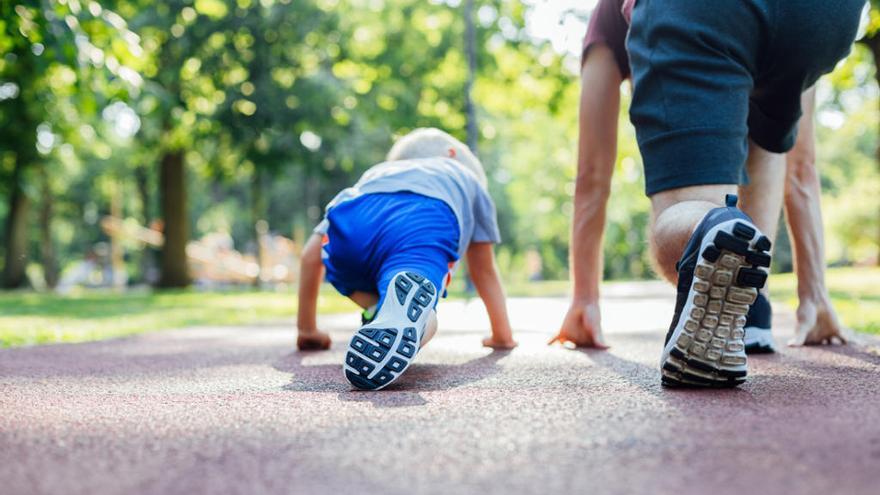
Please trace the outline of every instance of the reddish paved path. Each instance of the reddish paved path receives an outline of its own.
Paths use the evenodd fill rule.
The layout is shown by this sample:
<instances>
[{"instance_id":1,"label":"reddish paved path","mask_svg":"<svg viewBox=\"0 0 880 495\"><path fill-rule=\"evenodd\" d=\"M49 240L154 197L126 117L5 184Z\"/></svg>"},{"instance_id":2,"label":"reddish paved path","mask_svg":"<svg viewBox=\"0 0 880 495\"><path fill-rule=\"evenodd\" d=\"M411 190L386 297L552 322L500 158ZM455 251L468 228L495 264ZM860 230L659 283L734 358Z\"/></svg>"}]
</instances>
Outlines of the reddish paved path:
<instances>
[{"instance_id":1,"label":"reddish paved path","mask_svg":"<svg viewBox=\"0 0 880 495\"><path fill-rule=\"evenodd\" d=\"M0 492L6 494L75 493L552 493L877 494L880 481L880 359L876 347L787 349L780 355L752 359L749 383L735 391L670 391L660 388L657 363L671 300L665 287L632 284L609 287L605 315L610 352L582 352L544 346L561 317L565 301L532 299L511 302L521 347L510 353L491 353L478 345L486 323L478 305L448 302L441 312L441 333L394 389L378 393L351 392L340 371L344 340L353 317L325 319L338 344L329 353L292 353L293 331L288 325L191 329L86 345L63 345L0 351ZM777 322L783 335L789 334L793 317L780 311Z\"/></svg>"}]
</instances>

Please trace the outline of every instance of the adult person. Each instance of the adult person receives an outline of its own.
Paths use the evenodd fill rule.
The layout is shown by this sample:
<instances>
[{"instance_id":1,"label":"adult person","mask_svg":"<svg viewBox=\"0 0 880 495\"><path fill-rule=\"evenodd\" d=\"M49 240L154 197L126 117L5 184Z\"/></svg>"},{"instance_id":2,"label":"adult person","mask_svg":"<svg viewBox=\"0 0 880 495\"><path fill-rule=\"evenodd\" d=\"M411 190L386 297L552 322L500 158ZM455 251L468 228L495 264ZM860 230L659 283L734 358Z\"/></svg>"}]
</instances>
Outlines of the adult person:
<instances>
[{"instance_id":1,"label":"adult person","mask_svg":"<svg viewBox=\"0 0 880 495\"><path fill-rule=\"evenodd\" d=\"M601 0L594 13L585 39L583 60L578 173L572 239L573 300L557 339L585 346L604 347L597 296L601 271L601 233L605 219L605 206L609 195L611 175L616 156L616 137L620 83L629 76L629 63L624 43L628 27L626 13L631 7L630 0ZM751 180L748 186L740 187L741 205L760 230L773 237L784 196L794 250L799 283L798 329L794 344L822 343L845 335L837 319L825 287L818 177L815 168L815 152L812 122L813 90L803 96L806 113L800 124L801 133L784 166L782 154L766 153L754 142L749 147L745 168ZM738 183L741 164L721 176L711 177L673 169L671 175L691 176L685 181ZM767 323L745 327L769 332L769 304L761 295L751 307L750 320L763 320ZM743 53L732 64L734 74L720 73L720 80L739 82L750 77L748 67L741 67ZM789 85L758 80L755 96L767 99L766 89ZM751 341L760 350L767 350L772 339L758 331L758 338ZM674 282L678 275L667 262L660 262L660 271ZM741 119L729 131L740 134L741 143L746 122ZM715 83L710 70L698 81L711 88ZM667 40L657 34L648 44L655 50ZM663 188L654 170L655 183L648 183L649 194ZM688 44L687 35L669 41L675 47ZM750 95L747 91L738 105L748 108ZM682 105L694 107L687 94L678 93L685 100ZM736 155L742 157L743 146L734 145ZM784 136L794 140L790 123ZM675 105L675 100L663 100L660 106ZM815 70L803 79L815 82ZM664 254L664 250L655 243L655 254ZM674 5L671 10L687 10L682 5ZM803 87L794 86L793 94L798 95ZM684 134L700 135L694 128ZM756 116L752 125L762 124ZM784 72L775 76L785 81ZM700 95L698 83L693 94ZM665 50L675 55L675 48ZM681 159L688 161L686 152Z\"/></svg>"}]
</instances>

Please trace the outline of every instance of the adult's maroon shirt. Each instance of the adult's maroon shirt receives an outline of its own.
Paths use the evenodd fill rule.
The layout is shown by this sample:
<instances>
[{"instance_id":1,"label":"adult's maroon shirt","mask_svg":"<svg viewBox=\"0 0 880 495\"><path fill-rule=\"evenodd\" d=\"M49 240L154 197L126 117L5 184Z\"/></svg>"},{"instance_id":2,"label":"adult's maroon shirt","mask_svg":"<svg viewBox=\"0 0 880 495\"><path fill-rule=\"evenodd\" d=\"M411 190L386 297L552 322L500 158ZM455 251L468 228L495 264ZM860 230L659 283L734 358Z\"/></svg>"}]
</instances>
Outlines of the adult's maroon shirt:
<instances>
[{"instance_id":1,"label":"adult's maroon shirt","mask_svg":"<svg viewBox=\"0 0 880 495\"><path fill-rule=\"evenodd\" d=\"M588 51L594 44L599 43L606 45L611 49L623 79L630 76L629 60L625 45L633 8L636 0L600 0L591 16L587 32L583 42L582 57L582 65Z\"/></svg>"}]
</instances>

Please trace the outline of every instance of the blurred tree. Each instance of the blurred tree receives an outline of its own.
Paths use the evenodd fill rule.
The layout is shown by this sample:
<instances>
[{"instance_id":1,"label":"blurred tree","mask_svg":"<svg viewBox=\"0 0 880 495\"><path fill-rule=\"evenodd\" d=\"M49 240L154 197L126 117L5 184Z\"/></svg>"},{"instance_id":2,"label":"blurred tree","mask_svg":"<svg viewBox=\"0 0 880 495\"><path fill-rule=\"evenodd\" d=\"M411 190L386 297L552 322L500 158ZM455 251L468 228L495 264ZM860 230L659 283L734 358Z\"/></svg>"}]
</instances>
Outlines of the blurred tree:
<instances>
[{"instance_id":1,"label":"blurred tree","mask_svg":"<svg viewBox=\"0 0 880 495\"><path fill-rule=\"evenodd\" d=\"M467 76L464 90L465 102L465 106L464 110L467 118L467 144L475 155L479 156L478 149L478 141L477 118L472 97L472 90L477 69L476 39L474 17L474 0L465 0L463 8L463 18L465 25L465 50L467 62Z\"/></svg>"},{"instance_id":2,"label":"blurred tree","mask_svg":"<svg viewBox=\"0 0 880 495\"><path fill-rule=\"evenodd\" d=\"M107 239L97 226L102 215L113 213L148 223L160 216L169 240L162 255L161 286L187 285L185 247L189 237L228 232L239 250L261 255L257 225L301 239L319 221L324 204L368 167L382 160L394 138L417 127L437 126L479 149L497 205L504 243L499 248L499 262L510 277L525 278L525 252L539 252L547 279L566 276L576 135L577 63L548 42L533 38L529 12L540 4L515 0L171 0L163 3L144 0L41 0L17 9L4 2L0 30L0 216L5 222L0 244L9 286L23 283L27 257L42 260L42 274L50 287L62 269L80 261L84 253L102 252ZM856 263L876 251L875 232L879 231L876 108L880 106L868 44L877 31L876 6L863 46L822 85L818 126L831 260ZM638 151L624 105L605 247L607 278L650 276L644 232L649 218ZM151 263L131 242L126 259L134 281L144 280ZM39 265L30 262L27 272L38 282Z\"/></svg>"},{"instance_id":3,"label":"blurred tree","mask_svg":"<svg viewBox=\"0 0 880 495\"><path fill-rule=\"evenodd\" d=\"M226 94L215 113L218 122L234 147L235 165L243 165L250 173L250 216L253 239L259 266L264 267L261 238L266 234L268 209L267 184L275 180L284 168L293 165L312 170L343 156L326 137L334 127L346 127L347 122L337 122L328 108L334 108L344 97L340 82L330 72L339 52L336 13L319 9L313 2L299 1L293 9L288 0L276 2L239 2L226 28L232 46L216 44L203 51L203 64L214 67L212 85ZM228 174L229 170L221 168L215 172L221 176Z\"/></svg>"},{"instance_id":4,"label":"blurred tree","mask_svg":"<svg viewBox=\"0 0 880 495\"><path fill-rule=\"evenodd\" d=\"M44 0L27 4L0 3L0 130L0 155L9 204L4 229L5 261L1 284L6 288L22 287L27 281L25 272L29 234L27 218L33 195L40 195L42 206L39 217L44 271L51 286L57 279L57 268L51 236L52 204L47 155L55 148L56 142L71 134L78 124L80 115L94 115L104 97L114 95L140 83L140 77L127 65L138 53L137 37L125 28L125 23L117 14L92 1L84 4L76 0ZM69 100L74 106L64 106Z\"/></svg>"},{"instance_id":5,"label":"blurred tree","mask_svg":"<svg viewBox=\"0 0 880 495\"><path fill-rule=\"evenodd\" d=\"M118 9L130 18L132 26L142 37L147 61L144 72L148 82L138 106L146 120L142 138L157 150L159 198L159 208L164 236L164 242L160 251L160 271L157 286L163 288L185 287L190 284L186 247L190 238L185 165L187 149L192 146L195 133L205 129L197 125L197 113L187 106L184 96L187 83L198 75L200 60L192 56L213 32L213 19L226 16L226 4L214 1L202 1L195 3L203 12L197 12L191 0L174 0L165 2L120 2Z\"/></svg>"},{"instance_id":6,"label":"blurred tree","mask_svg":"<svg viewBox=\"0 0 880 495\"><path fill-rule=\"evenodd\" d=\"M865 34L858 42L868 48L873 56L875 67L875 77L878 84L880 84L880 0L870 0L869 22ZM877 252L876 263L880 266L880 230L878 230L876 239L877 243ZM876 152L878 170L880 170L880 146ZM878 131L880 131L880 122L878 122ZM878 211L878 216L880 216L880 211Z\"/></svg>"}]
</instances>

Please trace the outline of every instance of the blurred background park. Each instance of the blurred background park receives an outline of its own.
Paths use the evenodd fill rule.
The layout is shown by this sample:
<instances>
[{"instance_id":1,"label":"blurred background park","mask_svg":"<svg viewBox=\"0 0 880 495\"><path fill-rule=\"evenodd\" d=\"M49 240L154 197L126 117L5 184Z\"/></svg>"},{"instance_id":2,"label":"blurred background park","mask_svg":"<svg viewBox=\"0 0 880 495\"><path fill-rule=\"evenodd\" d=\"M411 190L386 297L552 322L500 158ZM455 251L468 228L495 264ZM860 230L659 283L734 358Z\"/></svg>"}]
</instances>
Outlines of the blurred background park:
<instances>
[{"instance_id":1,"label":"blurred background park","mask_svg":"<svg viewBox=\"0 0 880 495\"><path fill-rule=\"evenodd\" d=\"M575 175L580 43L596 0L32 0L3 0L0 21L0 210L0 346L90 339L194 324L251 322L292 316L299 249L321 217L326 202L384 156L394 139L415 127L433 126L445 129L474 147L487 169L505 243L498 248L499 262L513 295L564 295L568 289L568 243ZM851 56L819 84L817 120L830 287L846 324L861 331L880 332L880 170L878 163L880 11L873 5ZM629 87L625 85L619 148L605 240L605 280L654 279L648 260L646 231L649 215L639 154L627 116ZM771 286L781 303L795 304L790 247L781 228ZM320 301L324 311L346 311L354 308L328 290ZM459 276L454 294L466 295L465 282Z\"/></svg>"}]
</instances>

